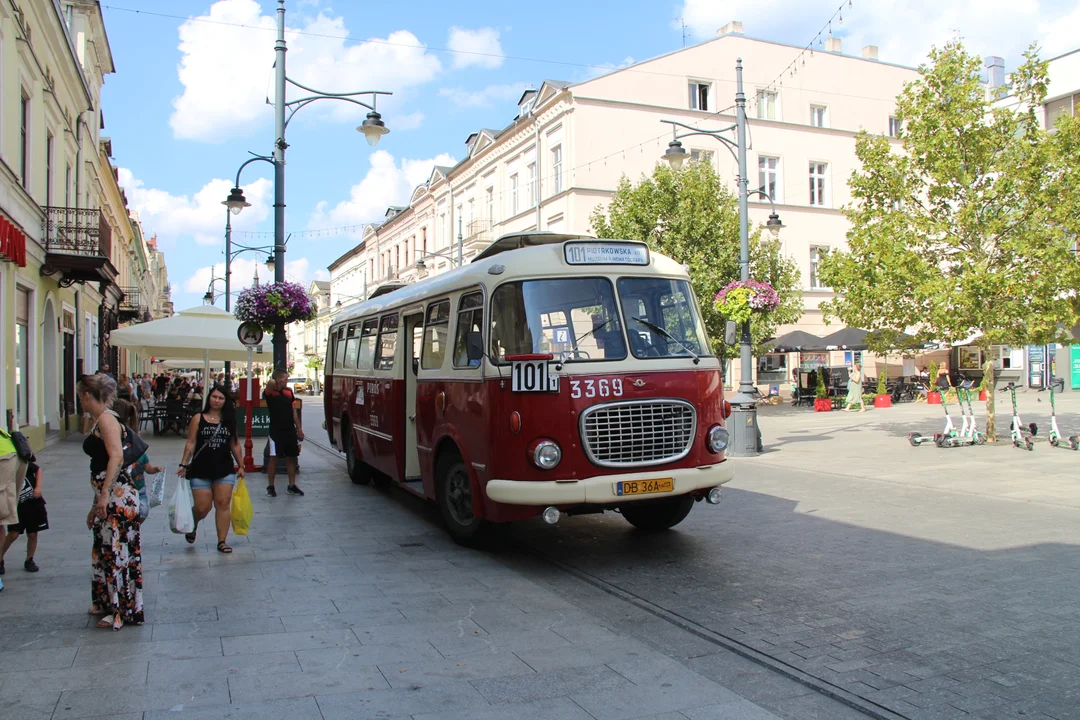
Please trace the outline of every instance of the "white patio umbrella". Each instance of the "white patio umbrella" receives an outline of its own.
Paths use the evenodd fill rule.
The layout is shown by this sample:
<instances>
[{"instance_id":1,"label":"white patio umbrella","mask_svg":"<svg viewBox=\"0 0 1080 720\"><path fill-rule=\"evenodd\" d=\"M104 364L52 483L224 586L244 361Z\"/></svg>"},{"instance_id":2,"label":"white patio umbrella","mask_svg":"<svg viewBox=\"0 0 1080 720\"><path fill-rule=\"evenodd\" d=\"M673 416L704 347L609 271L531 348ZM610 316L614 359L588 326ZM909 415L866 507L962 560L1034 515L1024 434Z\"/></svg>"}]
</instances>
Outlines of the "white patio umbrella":
<instances>
[{"instance_id":1,"label":"white patio umbrella","mask_svg":"<svg viewBox=\"0 0 1080 720\"><path fill-rule=\"evenodd\" d=\"M193 358L204 365L204 377L209 377L209 364L211 360L245 361L249 358L247 349L239 340L237 334L240 323L232 314L214 306L200 306L179 312L174 316L111 331L109 342L112 346L136 349L142 354L171 360ZM266 359L270 356L269 339L265 346L256 346L255 361Z\"/></svg>"}]
</instances>

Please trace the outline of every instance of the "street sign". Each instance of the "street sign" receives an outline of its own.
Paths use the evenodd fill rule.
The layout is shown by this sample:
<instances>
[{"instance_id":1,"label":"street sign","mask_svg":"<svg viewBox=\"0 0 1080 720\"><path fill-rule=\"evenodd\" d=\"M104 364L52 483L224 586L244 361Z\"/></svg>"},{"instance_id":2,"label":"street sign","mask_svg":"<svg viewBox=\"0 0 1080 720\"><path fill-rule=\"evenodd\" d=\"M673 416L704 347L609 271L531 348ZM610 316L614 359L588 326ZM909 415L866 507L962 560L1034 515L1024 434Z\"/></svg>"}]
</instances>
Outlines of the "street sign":
<instances>
[{"instance_id":1,"label":"street sign","mask_svg":"<svg viewBox=\"0 0 1080 720\"><path fill-rule=\"evenodd\" d=\"M258 345L262 342L264 335L263 329L253 322L244 322L239 326L238 333L238 338L240 342L246 346L250 347Z\"/></svg>"}]
</instances>

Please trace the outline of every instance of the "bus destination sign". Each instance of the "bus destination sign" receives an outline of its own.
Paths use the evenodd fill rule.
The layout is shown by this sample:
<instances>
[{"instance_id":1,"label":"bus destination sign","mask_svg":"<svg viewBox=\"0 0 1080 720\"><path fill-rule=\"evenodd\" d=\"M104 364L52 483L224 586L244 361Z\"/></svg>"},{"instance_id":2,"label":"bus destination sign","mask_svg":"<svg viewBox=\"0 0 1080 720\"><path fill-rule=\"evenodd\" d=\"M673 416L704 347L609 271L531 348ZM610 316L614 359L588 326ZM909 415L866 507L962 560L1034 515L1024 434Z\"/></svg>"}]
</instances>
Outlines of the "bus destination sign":
<instances>
[{"instance_id":1,"label":"bus destination sign","mask_svg":"<svg viewBox=\"0 0 1080 720\"><path fill-rule=\"evenodd\" d=\"M566 262L571 265L649 265L649 251L645 245L638 243L616 242L567 242L564 246L564 250Z\"/></svg>"}]
</instances>

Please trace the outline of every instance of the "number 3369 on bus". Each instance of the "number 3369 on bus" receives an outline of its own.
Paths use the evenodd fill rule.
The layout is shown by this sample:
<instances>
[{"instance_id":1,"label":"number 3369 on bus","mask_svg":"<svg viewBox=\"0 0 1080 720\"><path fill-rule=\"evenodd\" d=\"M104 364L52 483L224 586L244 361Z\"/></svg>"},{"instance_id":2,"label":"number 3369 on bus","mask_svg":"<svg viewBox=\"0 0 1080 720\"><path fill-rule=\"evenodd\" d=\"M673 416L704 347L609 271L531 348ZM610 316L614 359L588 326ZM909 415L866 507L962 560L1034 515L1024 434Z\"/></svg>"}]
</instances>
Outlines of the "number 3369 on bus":
<instances>
[{"instance_id":1,"label":"number 3369 on bus","mask_svg":"<svg viewBox=\"0 0 1080 720\"><path fill-rule=\"evenodd\" d=\"M572 398L576 399L584 397L588 398L601 397L599 398L618 397L623 396L623 380L619 378L599 378L601 379L570 380L570 393Z\"/></svg>"}]
</instances>

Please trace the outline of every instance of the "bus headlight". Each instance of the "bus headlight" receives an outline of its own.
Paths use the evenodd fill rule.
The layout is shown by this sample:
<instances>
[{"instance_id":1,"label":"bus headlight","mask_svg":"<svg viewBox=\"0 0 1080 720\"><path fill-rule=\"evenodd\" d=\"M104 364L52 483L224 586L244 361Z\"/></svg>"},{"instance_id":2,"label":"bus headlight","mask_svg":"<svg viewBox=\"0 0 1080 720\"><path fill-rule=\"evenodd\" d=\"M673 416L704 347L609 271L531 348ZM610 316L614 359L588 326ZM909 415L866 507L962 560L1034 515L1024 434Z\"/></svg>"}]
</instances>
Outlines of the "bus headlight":
<instances>
[{"instance_id":1,"label":"bus headlight","mask_svg":"<svg viewBox=\"0 0 1080 720\"><path fill-rule=\"evenodd\" d=\"M729 435L727 430L723 426L717 425L711 428L707 435L707 445L709 450L713 453L720 453L728 446L729 440Z\"/></svg>"},{"instance_id":2,"label":"bus headlight","mask_svg":"<svg viewBox=\"0 0 1080 720\"><path fill-rule=\"evenodd\" d=\"M558 444L551 440L541 440L534 445L531 451L531 459L534 465L539 468L545 470L550 470L556 467L561 461L561 449Z\"/></svg>"}]
</instances>

